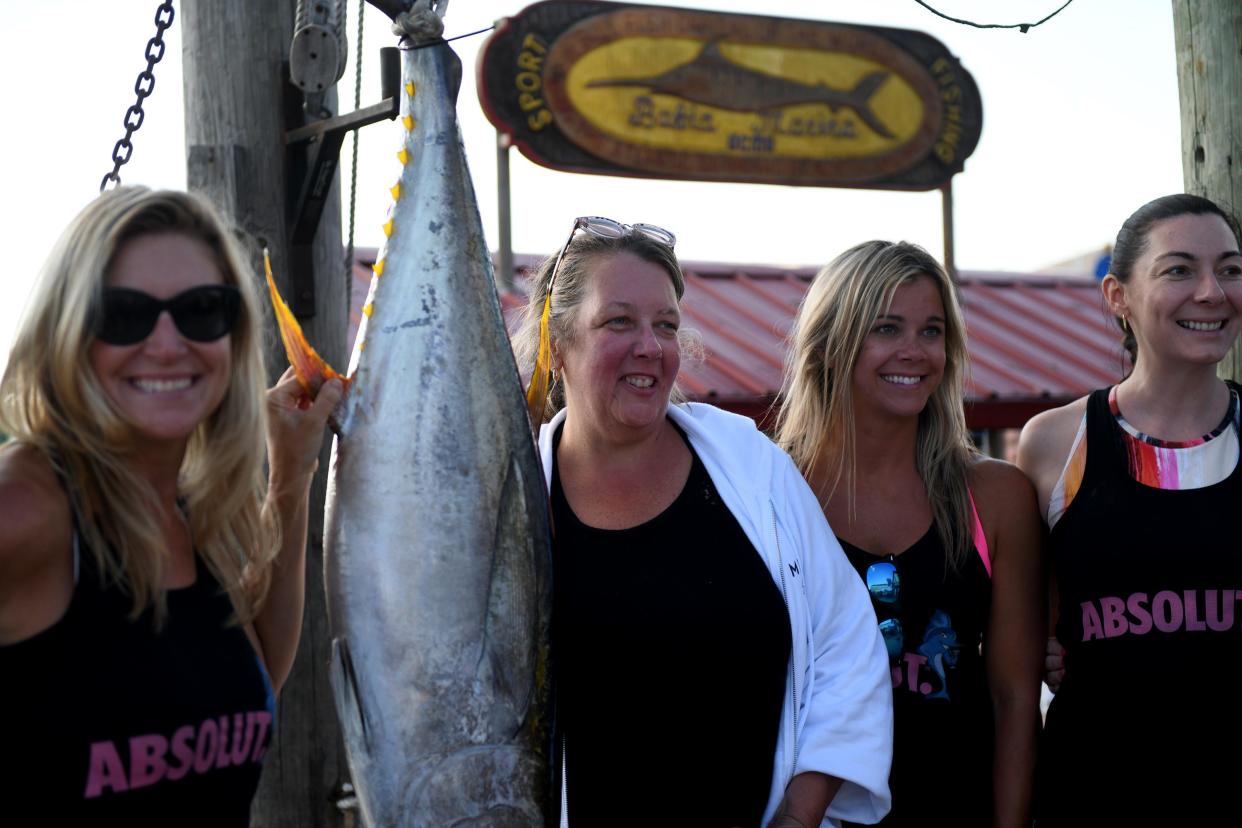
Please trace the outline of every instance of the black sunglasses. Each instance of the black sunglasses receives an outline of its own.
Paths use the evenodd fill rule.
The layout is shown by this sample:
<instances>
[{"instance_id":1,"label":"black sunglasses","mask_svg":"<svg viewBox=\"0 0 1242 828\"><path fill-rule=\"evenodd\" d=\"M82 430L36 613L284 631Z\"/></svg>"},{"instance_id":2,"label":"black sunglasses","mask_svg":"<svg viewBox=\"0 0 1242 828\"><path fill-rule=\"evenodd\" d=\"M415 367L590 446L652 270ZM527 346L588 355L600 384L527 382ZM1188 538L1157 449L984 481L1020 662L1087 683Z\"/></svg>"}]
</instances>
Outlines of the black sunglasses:
<instances>
[{"instance_id":1,"label":"black sunglasses","mask_svg":"<svg viewBox=\"0 0 1242 828\"><path fill-rule=\"evenodd\" d=\"M239 314L241 301L239 288L228 285L203 285L186 290L167 300L160 300L144 292L125 288L104 288L101 312L94 328L96 338L105 343L118 346L135 344L147 338L154 329L162 312L167 309L182 337L197 342L212 342L231 332Z\"/></svg>"}]
</instances>

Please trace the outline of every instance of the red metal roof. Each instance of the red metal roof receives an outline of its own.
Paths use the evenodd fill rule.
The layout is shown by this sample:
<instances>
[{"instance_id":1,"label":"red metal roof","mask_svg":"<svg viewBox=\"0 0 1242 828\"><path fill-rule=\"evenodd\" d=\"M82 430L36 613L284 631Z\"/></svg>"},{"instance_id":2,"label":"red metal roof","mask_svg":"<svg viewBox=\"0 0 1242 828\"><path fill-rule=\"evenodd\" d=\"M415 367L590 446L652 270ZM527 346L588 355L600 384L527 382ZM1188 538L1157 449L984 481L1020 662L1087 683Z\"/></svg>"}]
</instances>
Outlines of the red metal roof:
<instances>
[{"instance_id":1,"label":"red metal roof","mask_svg":"<svg viewBox=\"0 0 1242 828\"><path fill-rule=\"evenodd\" d=\"M1119 333L1105 309L1097 283L1085 279L966 271L959 273L970 357L967 387L967 420L973 429L1019 427L1034 413L1063 404L1121 378L1125 364ZM688 284L682 303L683 325L701 332L706 355L702 363L683 363L679 382L689 397L763 419L780 385L786 336L797 308L816 270L682 261ZM357 250L349 342L353 340L370 279L374 249ZM525 300L521 280L541 260L520 254L516 258L517 288L500 296L511 329Z\"/></svg>"}]
</instances>

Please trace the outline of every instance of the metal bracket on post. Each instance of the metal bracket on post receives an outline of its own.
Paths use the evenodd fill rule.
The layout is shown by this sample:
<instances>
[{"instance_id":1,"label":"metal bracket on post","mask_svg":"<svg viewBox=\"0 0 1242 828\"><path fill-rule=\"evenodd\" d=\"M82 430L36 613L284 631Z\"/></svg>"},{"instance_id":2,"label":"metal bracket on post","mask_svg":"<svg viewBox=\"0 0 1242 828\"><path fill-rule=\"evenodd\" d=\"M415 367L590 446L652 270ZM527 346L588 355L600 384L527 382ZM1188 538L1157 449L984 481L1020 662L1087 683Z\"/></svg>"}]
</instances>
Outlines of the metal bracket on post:
<instances>
[{"instance_id":1,"label":"metal bracket on post","mask_svg":"<svg viewBox=\"0 0 1242 828\"><path fill-rule=\"evenodd\" d=\"M395 119L400 109L400 56L397 47L385 47L381 50L381 102L354 112L302 125L302 92L287 83L285 101L287 185L287 203L290 228L290 273L291 279L290 306L296 316L305 320L315 315L315 296L311 255L313 242L337 169L341 147L346 133L379 121Z\"/></svg>"}]
</instances>

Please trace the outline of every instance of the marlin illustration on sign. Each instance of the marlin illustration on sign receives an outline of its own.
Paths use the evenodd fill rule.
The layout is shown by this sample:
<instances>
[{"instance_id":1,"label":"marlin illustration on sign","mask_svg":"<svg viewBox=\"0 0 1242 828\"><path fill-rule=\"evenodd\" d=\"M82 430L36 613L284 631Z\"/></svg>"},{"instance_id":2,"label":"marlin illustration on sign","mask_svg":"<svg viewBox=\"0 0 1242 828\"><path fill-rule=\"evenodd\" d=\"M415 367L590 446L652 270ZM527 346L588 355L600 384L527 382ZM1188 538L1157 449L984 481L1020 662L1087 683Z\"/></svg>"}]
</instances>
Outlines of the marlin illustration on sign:
<instances>
[{"instance_id":1,"label":"marlin illustration on sign","mask_svg":"<svg viewBox=\"0 0 1242 828\"><path fill-rule=\"evenodd\" d=\"M819 103L826 105L834 112L843 107L851 108L869 128L882 137L893 138L893 134L870 109L870 99L889 76L889 72L876 72L866 75L850 90L835 89L824 84L809 85L740 65L729 60L720 52L718 39L706 43L695 59L652 77L588 81L587 87L615 87L626 86L645 87L653 92L675 96L691 102L734 111L763 112L801 104Z\"/></svg>"}]
</instances>

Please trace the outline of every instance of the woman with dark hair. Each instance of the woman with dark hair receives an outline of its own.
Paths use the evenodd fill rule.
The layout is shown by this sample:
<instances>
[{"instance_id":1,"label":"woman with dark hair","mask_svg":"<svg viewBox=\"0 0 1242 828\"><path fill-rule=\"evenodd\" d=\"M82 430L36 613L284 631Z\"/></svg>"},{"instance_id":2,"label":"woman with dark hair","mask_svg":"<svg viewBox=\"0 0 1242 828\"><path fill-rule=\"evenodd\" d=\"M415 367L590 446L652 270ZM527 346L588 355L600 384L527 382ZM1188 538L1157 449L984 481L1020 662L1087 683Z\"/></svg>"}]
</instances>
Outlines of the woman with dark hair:
<instances>
[{"instance_id":1,"label":"woman with dark hair","mask_svg":"<svg viewBox=\"0 0 1242 828\"><path fill-rule=\"evenodd\" d=\"M1242 572L1237 510L1242 498L1242 468L1239 464L1239 386L1216 375L1242 327L1242 258L1237 221L1212 201L1192 195L1171 195L1144 204L1122 226L1101 291L1122 332L1134 368L1120 383L1033 418L1022 431L1018 462L1034 482L1050 533L1055 634L1065 653L1053 646L1050 666L1065 673L1047 715L1041 763L1039 816L1041 825L1118 824L1231 824L1237 821L1234 786L1242 768L1234 742L1242 733L1242 709L1235 696L1242 677L1238 603Z\"/></svg>"},{"instance_id":2,"label":"woman with dark hair","mask_svg":"<svg viewBox=\"0 0 1242 828\"><path fill-rule=\"evenodd\" d=\"M807 477L854 568L872 596L891 661L894 714L893 809L882 825L1028 826L1038 724L1039 648L1043 637L1042 586L1038 523L1031 486L1010 464L978 456L967 431L963 403L967 355L965 326L954 284L939 263L917 245L876 240L853 246L824 267L812 283L794 322L777 437Z\"/></svg>"},{"instance_id":3,"label":"woman with dark hair","mask_svg":"<svg viewBox=\"0 0 1242 828\"><path fill-rule=\"evenodd\" d=\"M0 450L0 774L7 796L2 810L13 824L136 825L175 824L246 825L263 755L273 735L274 698L292 667L301 629L309 487L328 413L341 396L340 383L329 383L313 405L304 400L291 371L264 395L261 312L251 276L231 231L206 201L185 193L122 187L99 197L77 215L51 252L0 379L0 428L15 438Z\"/></svg>"},{"instance_id":4,"label":"woman with dark hair","mask_svg":"<svg viewBox=\"0 0 1242 828\"><path fill-rule=\"evenodd\" d=\"M529 398L551 494L556 572L554 630L558 679L557 726L562 736L568 823L573 826L679 825L808 828L838 819L876 822L888 808L887 775L891 737L891 707L884 650L865 591L849 567L809 489L790 460L746 418L698 403L671 404L686 338L679 325L684 279L667 230L591 217L577 219L565 248L535 273L524 325L514 339L519 365L535 365Z\"/></svg>"}]
</instances>

